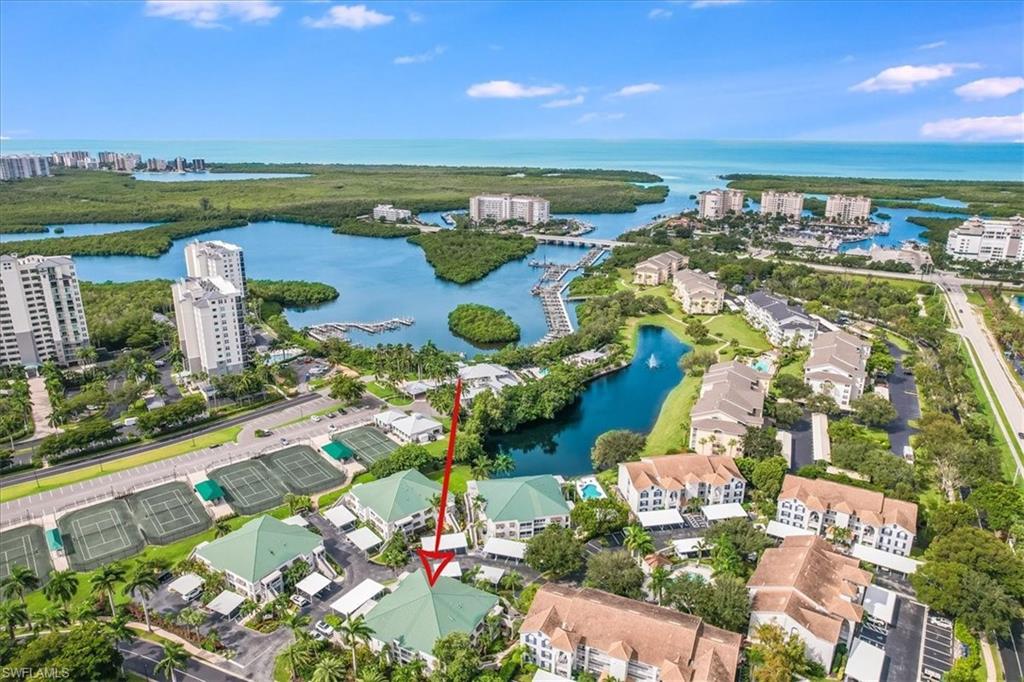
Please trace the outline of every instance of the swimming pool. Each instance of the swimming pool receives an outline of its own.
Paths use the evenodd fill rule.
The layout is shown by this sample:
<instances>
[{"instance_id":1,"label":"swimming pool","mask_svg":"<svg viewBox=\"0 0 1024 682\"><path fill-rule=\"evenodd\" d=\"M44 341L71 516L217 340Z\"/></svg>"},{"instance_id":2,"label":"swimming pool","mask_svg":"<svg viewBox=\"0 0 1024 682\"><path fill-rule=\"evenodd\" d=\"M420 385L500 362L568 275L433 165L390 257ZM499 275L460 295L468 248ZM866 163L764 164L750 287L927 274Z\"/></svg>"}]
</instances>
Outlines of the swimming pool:
<instances>
[{"instance_id":1,"label":"swimming pool","mask_svg":"<svg viewBox=\"0 0 1024 682\"><path fill-rule=\"evenodd\" d=\"M580 492L583 499L599 499L604 496L603 492L597 484L593 483L587 483L581 487Z\"/></svg>"},{"instance_id":2,"label":"swimming pool","mask_svg":"<svg viewBox=\"0 0 1024 682\"><path fill-rule=\"evenodd\" d=\"M760 359L754 364L754 368L758 371L763 373L767 373L770 369L770 364L764 360Z\"/></svg>"}]
</instances>

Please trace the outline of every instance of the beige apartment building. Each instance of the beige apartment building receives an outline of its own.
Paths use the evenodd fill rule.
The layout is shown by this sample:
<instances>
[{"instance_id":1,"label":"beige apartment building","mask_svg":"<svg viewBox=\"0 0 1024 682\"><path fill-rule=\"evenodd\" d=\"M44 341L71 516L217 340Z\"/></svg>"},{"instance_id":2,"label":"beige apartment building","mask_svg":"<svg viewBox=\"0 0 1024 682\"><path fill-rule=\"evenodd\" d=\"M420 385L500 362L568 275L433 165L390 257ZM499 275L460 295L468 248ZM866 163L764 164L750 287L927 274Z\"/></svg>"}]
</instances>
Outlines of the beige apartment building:
<instances>
[{"instance_id":1,"label":"beige apartment building","mask_svg":"<svg viewBox=\"0 0 1024 682\"><path fill-rule=\"evenodd\" d=\"M679 301L684 312L691 314L716 314L720 312L724 301L725 287L711 276L694 270L683 270L676 273L673 278L675 298Z\"/></svg>"},{"instance_id":2,"label":"beige apartment building","mask_svg":"<svg viewBox=\"0 0 1024 682\"><path fill-rule=\"evenodd\" d=\"M645 286L657 286L669 282L681 268L685 267L689 259L675 251L667 251L642 261L635 266L633 271L634 275L633 280L634 284Z\"/></svg>"},{"instance_id":3,"label":"beige apartment building","mask_svg":"<svg viewBox=\"0 0 1024 682\"><path fill-rule=\"evenodd\" d=\"M498 195L480 195L471 197L469 207L471 220L475 222L490 220L501 222L512 220L518 220L530 225L545 223L550 220L550 204L548 200L535 196L502 194Z\"/></svg>"},{"instance_id":4,"label":"beige apartment building","mask_svg":"<svg viewBox=\"0 0 1024 682\"><path fill-rule=\"evenodd\" d=\"M871 350L871 344L845 331L825 332L815 337L811 344L810 354L804 368L804 381L814 392L831 396L842 409L850 409L850 403L863 395L867 381L867 363Z\"/></svg>"},{"instance_id":5,"label":"beige apartment building","mask_svg":"<svg viewBox=\"0 0 1024 682\"><path fill-rule=\"evenodd\" d=\"M868 220L871 212L871 199L864 196L850 196L835 194L827 197L825 213L825 219L841 223L851 223Z\"/></svg>"},{"instance_id":6,"label":"beige apartment building","mask_svg":"<svg viewBox=\"0 0 1024 682\"><path fill-rule=\"evenodd\" d=\"M742 455L743 439L748 428L764 426L763 406L768 384L768 376L743 363L733 360L712 365L704 374L700 394L691 412L691 424L689 442L689 448L700 455L724 455L735 457Z\"/></svg>"},{"instance_id":7,"label":"beige apartment building","mask_svg":"<svg viewBox=\"0 0 1024 682\"><path fill-rule=\"evenodd\" d=\"M244 343L244 296L233 284L222 276L195 278L183 278L172 284L172 296L180 344L186 369L193 373L204 372L210 376L241 372L245 366Z\"/></svg>"},{"instance_id":8,"label":"beige apartment building","mask_svg":"<svg viewBox=\"0 0 1024 682\"><path fill-rule=\"evenodd\" d=\"M744 191L729 189L715 189L699 193L699 216L704 219L715 220L723 218L730 214L739 214L743 212L744 200Z\"/></svg>"},{"instance_id":9,"label":"beige apartment building","mask_svg":"<svg viewBox=\"0 0 1024 682\"><path fill-rule=\"evenodd\" d=\"M760 213L767 216L781 215L794 219L799 219L802 214L804 202L804 195L799 192L781 192L773 190L766 190L761 194Z\"/></svg>"},{"instance_id":10,"label":"beige apartment building","mask_svg":"<svg viewBox=\"0 0 1024 682\"><path fill-rule=\"evenodd\" d=\"M746 481L732 457L694 454L687 453L642 459L638 461L621 463L618 468L618 490L635 513L668 509L684 509L692 499L698 499L704 504L722 504L743 501Z\"/></svg>"}]
</instances>

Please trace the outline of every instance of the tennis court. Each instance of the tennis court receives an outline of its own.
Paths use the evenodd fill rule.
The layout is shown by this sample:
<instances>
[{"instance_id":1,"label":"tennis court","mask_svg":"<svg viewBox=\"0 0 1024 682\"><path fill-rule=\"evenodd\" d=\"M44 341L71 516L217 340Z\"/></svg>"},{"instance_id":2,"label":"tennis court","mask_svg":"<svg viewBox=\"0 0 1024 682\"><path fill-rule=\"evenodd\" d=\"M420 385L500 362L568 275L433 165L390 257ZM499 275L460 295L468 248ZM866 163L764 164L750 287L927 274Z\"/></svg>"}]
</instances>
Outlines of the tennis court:
<instances>
[{"instance_id":1,"label":"tennis court","mask_svg":"<svg viewBox=\"0 0 1024 682\"><path fill-rule=\"evenodd\" d=\"M387 456L399 446L378 429L372 426L361 426L354 429L334 435L332 440L345 444L356 453L356 457L369 465Z\"/></svg>"},{"instance_id":2,"label":"tennis court","mask_svg":"<svg viewBox=\"0 0 1024 682\"><path fill-rule=\"evenodd\" d=\"M292 493L306 495L342 485L345 480L344 474L333 467L308 446L299 445L272 452L263 456L259 459Z\"/></svg>"},{"instance_id":3,"label":"tennis court","mask_svg":"<svg viewBox=\"0 0 1024 682\"><path fill-rule=\"evenodd\" d=\"M146 544L140 530L134 521L128 504L122 499L116 499L71 512L58 520L58 526L63 537L65 549L71 567L79 571L89 571L111 562L128 557L141 551Z\"/></svg>"},{"instance_id":4,"label":"tennis court","mask_svg":"<svg viewBox=\"0 0 1024 682\"><path fill-rule=\"evenodd\" d=\"M280 505L286 492L284 487L261 462L253 460L245 460L210 471L208 477L218 483L225 493L225 500L234 511L241 515L250 515L262 512Z\"/></svg>"},{"instance_id":5,"label":"tennis court","mask_svg":"<svg viewBox=\"0 0 1024 682\"><path fill-rule=\"evenodd\" d=\"M41 583L45 582L52 570L52 566L43 528L37 525L27 525L0 533L0 582L5 581L15 566L24 566L28 568L34 573Z\"/></svg>"},{"instance_id":6,"label":"tennis court","mask_svg":"<svg viewBox=\"0 0 1024 682\"><path fill-rule=\"evenodd\" d=\"M166 544L203 531L211 526L211 519L190 487L182 482L172 482L133 494L129 499L129 504L137 523L142 530L148 542L155 544Z\"/></svg>"}]
</instances>

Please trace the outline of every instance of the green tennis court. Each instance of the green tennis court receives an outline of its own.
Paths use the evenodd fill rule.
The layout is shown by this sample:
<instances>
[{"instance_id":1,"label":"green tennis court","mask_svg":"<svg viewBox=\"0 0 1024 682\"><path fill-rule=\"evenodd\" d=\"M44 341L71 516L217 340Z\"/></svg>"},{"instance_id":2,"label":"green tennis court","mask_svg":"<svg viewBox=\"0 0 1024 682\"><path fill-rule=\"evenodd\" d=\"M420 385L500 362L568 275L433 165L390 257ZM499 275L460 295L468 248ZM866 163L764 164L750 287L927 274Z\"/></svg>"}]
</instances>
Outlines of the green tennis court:
<instances>
[{"instance_id":1,"label":"green tennis court","mask_svg":"<svg viewBox=\"0 0 1024 682\"><path fill-rule=\"evenodd\" d=\"M345 480L344 474L329 464L309 446L299 445L269 453L260 457L260 461L294 494L310 494L342 485Z\"/></svg>"},{"instance_id":2,"label":"green tennis court","mask_svg":"<svg viewBox=\"0 0 1024 682\"><path fill-rule=\"evenodd\" d=\"M37 525L26 525L0 533L0 582L5 581L15 566L23 566L29 568L39 580L41 584L45 582L53 568L51 562L43 528Z\"/></svg>"},{"instance_id":3,"label":"green tennis court","mask_svg":"<svg viewBox=\"0 0 1024 682\"><path fill-rule=\"evenodd\" d=\"M150 543L157 544L165 544L200 532L210 527L212 522L208 514L189 485L182 482L172 482L133 494L128 500L136 521Z\"/></svg>"},{"instance_id":4,"label":"green tennis court","mask_svg":"<svg viewBox=\"0 0 1024 682\"><path fill-rule=\"evenodd\" d=\"M367 464L371 464L388 455L396 449L398 445L377 428L372 426L362 426L336 434L332 437L333 441L342 443L350 448L360 460Z\"/></svg>"},{"instance_id":5,"label":"green tennis court","mask_svg":"<svg viewBox=\"0 0 1024 682\"><path fill-rule=\"evenodd\" d=\"M286 492L284 487L261 462L253 460L245 460L210 471L208 477L216 482L225 492L225 500L234 511L241 515L250 515L259 513L280 505Z\"/></svg>"},{"instance_id":6,"label":"green tennis court","mask_svg":"<svg viewBox=\"0 0 1024 682\"><path fill-rule=\"evenodd\" d=\"M146 544L140 530L134 521L130 508L124 499L116 499L74 511L57 520L69 562L74 570L87 571L140 552Z\"/></svg>"}]
</instances>

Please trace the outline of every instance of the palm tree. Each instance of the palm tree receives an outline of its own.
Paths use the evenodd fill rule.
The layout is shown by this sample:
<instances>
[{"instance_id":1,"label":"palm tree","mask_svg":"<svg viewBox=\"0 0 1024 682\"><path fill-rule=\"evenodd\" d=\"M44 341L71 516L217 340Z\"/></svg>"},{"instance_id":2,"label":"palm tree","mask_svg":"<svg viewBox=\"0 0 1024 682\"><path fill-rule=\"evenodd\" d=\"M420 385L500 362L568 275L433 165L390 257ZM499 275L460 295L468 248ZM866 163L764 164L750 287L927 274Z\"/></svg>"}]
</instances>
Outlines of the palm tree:
<instances>
[{"instance_id":1,"label":"palm tree","mask_svg":"<svg viewBox=\"0 0 1024 682\"><path fill-rule=\"evenodd\" d=\"M487 458L481 455L474 460L471 466L471 474L475 480L481 480L489 478L491 471L491 464Z\"/></svg>"},{"instance_id":2,"label":"palm tree","mask_svg":"<svg viewBox=\"0 0 1024 682\"><path fill-rule=\"evenodd\" d=\"M199 633L199 625L205 621L206 617L204 613L194 608L184 608L177 615L177 620L186 626L190 633L194 627L197 638Z\"/></svg>"},{"instance_id":3,"label":"palm tree","mask_svg":"<svg viewBox=\"0 0 1024 682\"><path fill-rule=\"evenodd\" d=\"M387 682L387 677L381 672L379 668L368 668L360 672L356 677L356 682Z\"/></svg>"},{"instance_id":4,"label":"palm tree","mask_svg":"<svg viewBox=\"0 0 1024 682\"><path fill-rule=\"evenodd\" d=\"M66 626L70 623L70 618L66 609L60 605L50 604L42 613L39 619L44 628L53 631Z\"/></svg>"},{"instance_id":5,"label":"palm tree","mask_svg":"<svg viewBox=\"0 0 1024 682\"><path fill-rule=\"evenodd\" d=\"M148 601L152 594L157 591L159 584L155 573L142 566L138 566L135 571L128 579L124 587L124 593L130 597L134 597L137 593L141 598L141 602L143 607L147 630L152 631L150 620L148 613Z\"/></svg>"},{"instance_id":6,"label":"palm tree","mask_svg":"<svg viewBox=\"0 0 1024 682\"><path fill-rule=\"evenodd\" d=\"M515 470L516 466L515 460L509 455L505 453L500 453L495 457L491 466L492 472L498 474L510 474Z\"/></svg>"},{"instance_id":7,"label":"palm tree","mask_svg":"<svg viewBox=\"0 0 1024 682\"><path fill-rule=\"evenodd\" d=\"M135 638L135 632L128 626L129 620L129 616L122 611L106 622L106 628L116 642L127 642Z\"/></svg>"},{"instance_id":8,"label":"palm tree","mask_svg":"<svg viewBox=\"0 0 1024 682\"><path fill-rule=\"evenodd\" d=\"M74 608L72 612L73 619L79 623L84 623L88 621L94 621L97 616L96 610L92 604L87 601L81 603Z\"/></svg>"},{"instance_id":9,"label":"palm tree","mask_svg":"<svg viewBox=\"0 0 1024 682\"><path fill-rule=\"evenodd\" d=\"M624 545L630 552L640 557L644 556L653 551L654 547L653 541L649 533L641 527L636 525L631 525L624 528Z\"/></svg>"},{"instance_id":10,"label":"palm tree","mask_svg":"<svg viewBox=\"0 0 1024 682\"><path fill-rule=\"evenodd\" d=\"M163 646L163 655L160 661L158 661L155 667L155 671L162 674L167 681L171 682L175 682L176 678L175 675L176 669L184 667L189 657L185 650L184 646L178 643L168 642Z\"/></svg>"},{"instance_id":11,"label":"palm tree","mask_svg":"<svg viewBox=\"0 0 1024 682\"><path fill-rule=\"evenodd\" d=\"M343 640L351 650L352 658L353 674L357 673L356 647L358 643L364 643L368 641L373 634L373 630L366 622L364 616L361 615L354 619L350 618L341 624L340 633ZM314 672L314 680L316 676Z\"/></svg>"},{"instance_id":12,"label":"palm tree","mask_svg":"<svg viewBox=\"0 0 1024 682\"><path fill-rule=\"evenodd\" d=\"M304 631L301 635L296 632L296 638L294 642L284 650L283 654L287 657L291 671L291 679L294 680L302 679L301 671L311 665L315 659L315 652L311 647L309 638Z\"/></svg>"},{"instance_id":13,"label":"palm tree","mask_svg":"<svg viewBox=\"0 0 1024 682\"><path fill-rule=\"evenodd\" d=\"M312 682L344 682L346 675L345 663L339 656L329 654L321 657L313 671L311 678Z\"/></svg>"},{"instance_id":14,"label":"palm tree","mask_svg":"<svg viewBox=\"0 0 1024 682\"><path fill-rule=\"evenodd\" d=\"M0 602L0 623L7 631L9 639L13 640L16 627L27 625L30 623L27 611L25 604L11 600Z\"/></svg>"},{"instance_id":15,"label":"palm tree","mask_svg":"<svg viewBox=\"0 0 1024 682\"><path fill-rule=\"evenodd\" d=\"M501 587L511 592L513 596L523 587L523 578L521 574L515 571L509 571L502 576L499 582Z\"/></svg>"},{"instance_id":16,"label":"palm tree","mask_svg":"<svg viewBox=\"0 0 1024 682\"><path fill-rule=\"evenodd\" d=\"M233 530L229 522L226 519L222 518L214 522L213 529L214 537L217 538L223 537L229 534Z\"/></svg>"},{"instance_id":17,"label":"palm tree","mask_svg":"<svg viewBox=\"0 0 1024 682\"><path fill-rule=\"evenodd\" d=\"M671 573L663 566L657 566L652 571L650 577L650 588L657 603L661 605L665 590L672 582Z\"/></svg>"},{"instance_id":18,"label":"palm tree","mask_svg":"<svg viewBox=\"0 0 1024 682\"><path fill-rule=\"evenodd\" d=\"M22 565L16 565L11 570L7 578L3 581L2 586L3 596L8 599L12 599L17 596L23 605L27 606L25 597L26 593L36 589L39 583L38 579L34 572ZM31 626L31 620L26 610L26 616L29 620L29 626Z\"/></svg>"},{"instance_id":19,"label":"palm tree","mask_svg":"<svg viewBox=\"0 0 1024 682\"><path fill-rule=\"evenodd\" d=\"M117 585L125 580L126 572L125 566L118 563L104 566L96 573L91 576L90 583L93 594L100 597L105 597L108 599L111 615L116 614L113 595L116 590Z\"/></svg>"},{"instance_id":20,"label":"palm tree","mask_svg":"<svg viewBox=\"0 0 1024 682\"><path fill-rule=\"evenodd\" d=\"M52 572L48 582L43 586L42 591L45 597L52 602L58 602L66 607L78 592L79 586L78 576L75 571L69 569Z\"/></svg>"},{"instance_id":21,"label":"palm tree","mask_svg":"<svg viewBox=\"0 0 1024 682\"><path fill-rule=\"evenodd\" d=\"M280 624L291 630L296 639L299 639L300 635L305 633L305 628L309 625L310 617L297 611L295 612L288 612L279 619Z\"/></svg>"}]
</instances>

